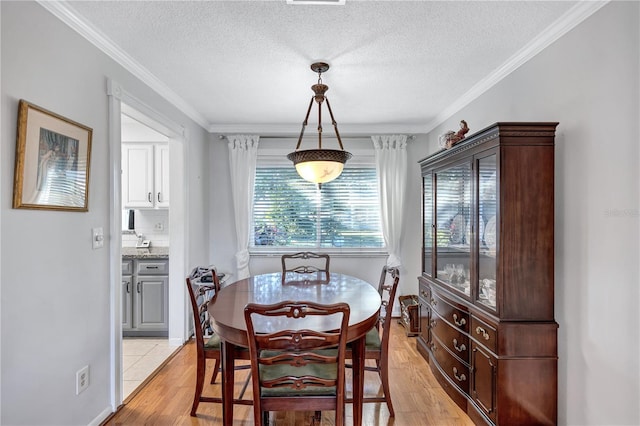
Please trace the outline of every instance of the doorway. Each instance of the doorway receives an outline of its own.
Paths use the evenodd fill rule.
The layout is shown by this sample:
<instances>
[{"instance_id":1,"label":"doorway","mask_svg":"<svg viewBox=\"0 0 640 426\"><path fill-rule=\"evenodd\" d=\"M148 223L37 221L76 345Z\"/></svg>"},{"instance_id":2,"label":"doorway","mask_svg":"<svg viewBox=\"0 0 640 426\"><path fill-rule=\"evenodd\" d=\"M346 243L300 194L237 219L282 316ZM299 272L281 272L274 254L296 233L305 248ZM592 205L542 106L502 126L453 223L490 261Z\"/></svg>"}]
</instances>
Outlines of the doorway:
<instances>
[{"instance_id":1,"label":"doorway","mask_svg":"<svg viewBox=\"0 0 640 426\"><path fill-rule=\"evenodd\" d=\"M114 411L123 403L125 396L123 377L125 366L123 362L123 297L122 267L124 216L122 194L122 166L123 126L129 120L134 120L164 137L168 146L169 164L169 194L174 194L168 206L166 221L167 225L168 257L167 299L168 305L167 314L168 328L161 340L169 347L178 348L186 341L187 329L186 293L183 279L187 275L185 248L186 244L186 222L185 217L186 201L184 187L185 129L137 99L112 80L108 80L107 89L109 97L109 132L111 167L110 191L111 199L111 225L110 251L112 278L111 282L112 290L111 294L113 326L110 334L111 346L111 403ZM153 226L163 221L163 217L155 216L148 222ZM167 349L156 349L162 353L159 357L166 356Z\"/></svg>"},{"instance_id":2,"label":"doorway","mask_svg":"<svg viewBox=\"0 0 640 426\"><path fill-rule=\"evenodd\" d=\"M168 188L170 159L168 153L169 138L123 112L121 116L122 168L122 240L123 262L122 315L123 321L122 364L123 398L125 402L145 385L148 380L173 352L177 348L169 344L168 333L168 275L140 275L140 269L150 265L167 264L169 248L169 224L170 193ZM145 316L141 315L144 307Z\"/></svg>"}]
</instances>

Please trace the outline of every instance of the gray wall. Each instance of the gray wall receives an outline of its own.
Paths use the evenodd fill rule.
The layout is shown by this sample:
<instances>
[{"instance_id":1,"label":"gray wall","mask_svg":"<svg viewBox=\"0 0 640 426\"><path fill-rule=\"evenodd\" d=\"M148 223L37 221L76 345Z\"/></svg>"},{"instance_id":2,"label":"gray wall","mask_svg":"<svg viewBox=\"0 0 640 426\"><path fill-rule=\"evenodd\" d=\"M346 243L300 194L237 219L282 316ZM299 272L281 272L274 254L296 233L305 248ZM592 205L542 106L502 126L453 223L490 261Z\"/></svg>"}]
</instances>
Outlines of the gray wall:
<instances>
[{"instance_id":1,"label":"gray wall","mask_svg":"<svg viewBox=\"0 0 640 426\"><path fill-rule=\"evenodd\" d=\"M184 125L189 134L186 151L189 168L185 179L191 191L190 201L194 207L186 210L190 237L186 250L188 263L208 263L207 172L208 134L179 111L35 2L1 2L1 122L0 175L1 295L1 425L87 425L110 408L110 358L109 335L112 324L110 317L109 238L121 229L109 229L112 222L109 201L109 162L107 77L120 83L124 89L172 121ZM22 98L93 128L89 192L89 211L85 213L11 209L18 101ZM90 366L90 387L79 395L75 396L75 372L86 364ZM90 229L101 225L105 232L105 248L92 251Z\"/></svg>"}]
</instances>

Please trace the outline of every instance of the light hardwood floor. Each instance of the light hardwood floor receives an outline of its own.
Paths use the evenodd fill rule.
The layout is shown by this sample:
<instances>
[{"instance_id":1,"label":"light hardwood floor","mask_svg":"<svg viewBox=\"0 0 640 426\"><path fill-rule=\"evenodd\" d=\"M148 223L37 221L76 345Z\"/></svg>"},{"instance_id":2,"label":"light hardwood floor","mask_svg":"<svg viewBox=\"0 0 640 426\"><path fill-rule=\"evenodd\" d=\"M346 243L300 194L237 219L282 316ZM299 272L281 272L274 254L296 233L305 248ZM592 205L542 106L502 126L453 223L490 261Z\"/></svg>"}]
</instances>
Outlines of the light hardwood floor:
<instances>
[{"instance_id":1,"label":"light hardwood floor","mask_svg":"<svg viewBox=\"0 0 640 426\"><path fill-rule=\"evenodd\" d=\"M469 426L473 424L469 417L450 400L432 375L426 362L417 352L415 346L415 337L406 337L403 328L394 320L391 332L390 351L390 388L396 416L390 419L386 404L368 403L363 406L363 426L385 425L410 426ZM190 417L190 413L195 383L195 345L190 340L170 361L166 363L144 388L129 400L118 412L105 422L103 426L130 425L219 425L223 419L220 404L200 403L197 417ZM272 424L289 426L311 424L312 412L295 413L274 413L271 418ZM234 425L253 425L252 407L236 405L234 409ZM375 373L367 372L365 376L365 395L378 394L380 382ZM206 379L203 395L220 395L219 378L217 383L211 386ZM245 371L237 371L236 376L236 396L247 378ZM322 418L322 425L334 425L333 412L325 412ZM347 403L346 412L346 425L352 424L352 407ZM350 376L347 376L347 396L351 394ZM207 365L209 377L213 363ZM245 397L251 398L250 386Z\"/></svg>"}]
</instances>

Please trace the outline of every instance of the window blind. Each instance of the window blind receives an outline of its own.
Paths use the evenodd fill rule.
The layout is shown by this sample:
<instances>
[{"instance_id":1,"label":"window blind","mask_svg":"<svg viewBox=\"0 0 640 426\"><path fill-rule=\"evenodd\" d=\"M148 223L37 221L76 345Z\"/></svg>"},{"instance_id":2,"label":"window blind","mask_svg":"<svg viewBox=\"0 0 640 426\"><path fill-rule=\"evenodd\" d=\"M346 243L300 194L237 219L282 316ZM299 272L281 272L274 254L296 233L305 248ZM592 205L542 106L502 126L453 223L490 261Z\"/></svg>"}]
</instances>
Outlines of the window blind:
<instances>
[{"instance_id":1,"label":"window blind","mask_svg":"<svg viewBox=\"0 0 640 426\"><path fill-rule=\"evenodd\" d=\"M349 167L334 181L323 184L320 190L315 184L302 180L294 168L288 165L284 167L257 167L254 191L253 220L254 237L252 243L253 247L274 246L300 248L380 248L384 246L381 228L378 193L375 167Z\"/></svg>"}]
</instances>

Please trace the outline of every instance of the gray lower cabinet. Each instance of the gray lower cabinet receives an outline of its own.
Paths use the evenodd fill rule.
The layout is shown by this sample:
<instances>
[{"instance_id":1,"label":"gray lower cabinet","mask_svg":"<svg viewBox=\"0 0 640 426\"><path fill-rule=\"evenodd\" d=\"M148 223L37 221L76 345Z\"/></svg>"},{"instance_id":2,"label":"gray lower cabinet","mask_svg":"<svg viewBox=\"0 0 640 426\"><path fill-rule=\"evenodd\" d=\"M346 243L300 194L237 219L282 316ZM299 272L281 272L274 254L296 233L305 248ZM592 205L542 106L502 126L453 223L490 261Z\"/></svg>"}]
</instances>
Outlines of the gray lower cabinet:
<instances>
[{"instance_id":1,"label":"gray lower cabinet","mask_svg":"<svg viewBox=\"0 0 640 426\"><path fill-rule=\"evenodd\" d=\"M128 330L132 328L132 294L131 294L133 286L133 260L123 260L122 263L122 322L123 330Z\"/></svg>"},{"instance_id":2,"label":"gray lower cabinet","mask_svg":"<svg viewBox=\"0 0 640 426\"><path fill-rule=\"evenodd\" d=\"M147 258L143 259L123 260L122 293L122 323L124 336L151 336L162 337L168 335L168 259L158 259ZM130 267L133 275L125 275L125 271Z\"/></svg>"}]
</instances>

